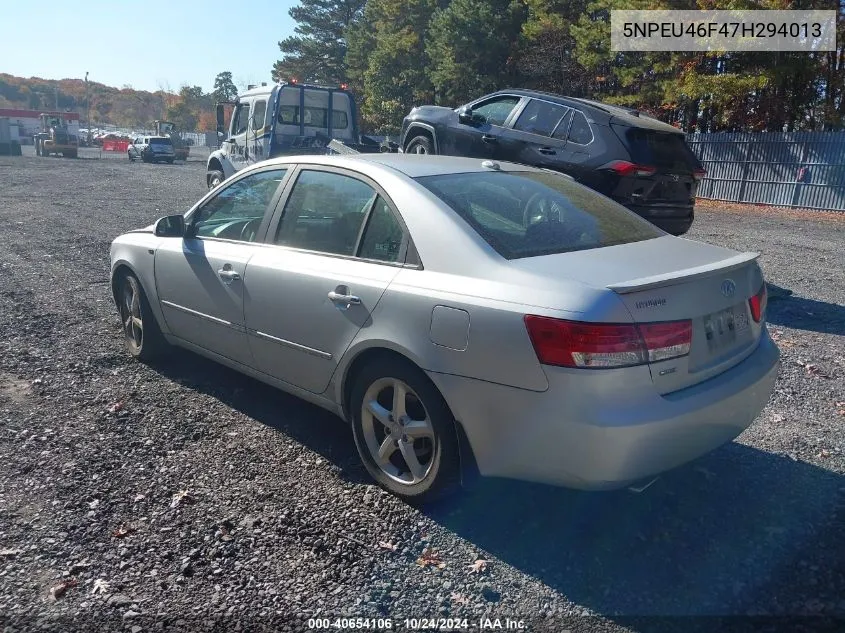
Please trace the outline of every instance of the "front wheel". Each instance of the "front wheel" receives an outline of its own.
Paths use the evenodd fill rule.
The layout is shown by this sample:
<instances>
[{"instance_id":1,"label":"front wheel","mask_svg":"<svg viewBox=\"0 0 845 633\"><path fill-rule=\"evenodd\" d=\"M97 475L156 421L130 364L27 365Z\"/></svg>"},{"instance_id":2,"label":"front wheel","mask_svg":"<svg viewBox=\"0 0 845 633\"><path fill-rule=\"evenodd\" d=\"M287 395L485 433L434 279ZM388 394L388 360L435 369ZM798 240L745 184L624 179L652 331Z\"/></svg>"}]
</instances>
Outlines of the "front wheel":
<instances>
[{"instance_id":1,"label":"front wheel","mask_svg":"<svg viewBox=\"0 0 845 633\"><path fill-rule=\"evenodd\" d=\"M124 276L119 289L118 301L126 348L132 356L146 362L154 359L164 354L169 346L163 335L153 314L146 296L140 283L134 275L130 273Z\"/></svg>"},{"instance_id":2,"label":"front wheel","mask_svg":"<svg viewBox=\"0 0 845 633\"><path fill-rule=\"evenodd\" d=\"M209 189L214 189L222 183L225 178L223 172L219 170L209 170L207 174L207 184Z\"/></svg>"},{"instance_id":3,"label":"front wheel","mask_svg":"<svg viewBox=\"0 0 845 633\"><path fill-rule=\"evenodd\" d=\"M458 443L454 420L447 404L437 389L421 371L409 363L390 358L364 368L356 378L350 400L353 434L359 454L368 472L384 488L400 497L417 503L426 502L449 493L458 487L460 480L460 464Z\"/></svg>"},{"instance_id":4,"label":"front wheel","mask_svg":"<svg viewBox=\"0 0 845 633\"><path fill-rule=\"evenodd\" d=\"M415 154L435 154L432 142L427 136L416 136L408 144L404 153Z\"/></svg>"}]
</instances>

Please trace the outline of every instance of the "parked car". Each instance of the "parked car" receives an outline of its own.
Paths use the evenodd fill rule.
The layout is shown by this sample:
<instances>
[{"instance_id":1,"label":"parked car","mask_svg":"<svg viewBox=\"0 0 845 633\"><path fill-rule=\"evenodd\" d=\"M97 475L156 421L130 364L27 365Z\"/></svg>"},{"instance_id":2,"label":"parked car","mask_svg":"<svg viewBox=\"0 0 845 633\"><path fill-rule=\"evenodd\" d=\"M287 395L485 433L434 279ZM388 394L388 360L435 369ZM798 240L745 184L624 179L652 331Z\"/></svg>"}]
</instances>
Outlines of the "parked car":
<instances>
[{"instance_id":1,"label":"parked car","mask_svg":"<svg viewBox=\"0 0 845 633\"><path fill-rule=\"evenodd\" d=\"M560 174L514 163L384 153L348 156L305 156L271 159L243 169L210 191L184 215L173 215L114 239L111 248L111 286L131 355L149 361L173 345L187 348L332 411L350 422L359 454L370 474L385 488L407 499L425 499L452 489L466 472L589 489L610 489L646 482L731 440L749 426L771 397L780 355L765 326L766 288L756 255L669 236L623 207Z\"/></svg>"},{"instance_id":2,"label":"parked car","mask_svg":"<svg viewBox=\"0 0 845 633\"><path fill-rule=\"evenodd\" d=\"M694 204L697 186L706 173L678 129L635 111L591 101L532 91L510 89L487 95L457 109L434 106L416 107L404 118L400 143L405 153L441 154L512 161L560 171L620 203L671 234L680 235L688 231L694 220Z\"/></svg>"},{"instance_id":3,"label":"parked car","mask_svg":"<svg viewBox=\"0 0 845 633\"><path fill-rule=\"evenodd\" d=\"M138 137L131 141L127 149L129 161L140 160L144 162L158 162L162 161L172 164L176 157L174 147L170 138L162 136L148 136L144 137Z\"/></svg>"}]
</instances>

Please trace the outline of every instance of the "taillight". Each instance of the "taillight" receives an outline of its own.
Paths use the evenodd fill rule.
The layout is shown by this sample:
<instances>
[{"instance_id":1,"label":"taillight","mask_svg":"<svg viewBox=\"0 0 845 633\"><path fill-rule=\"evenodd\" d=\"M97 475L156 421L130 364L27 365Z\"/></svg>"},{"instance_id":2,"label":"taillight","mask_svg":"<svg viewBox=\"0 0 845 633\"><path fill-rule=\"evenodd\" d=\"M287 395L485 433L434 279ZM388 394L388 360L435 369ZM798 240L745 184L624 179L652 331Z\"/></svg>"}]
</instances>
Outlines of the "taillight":
<instances>
[{"instance_id":1,"label":"taillight","mask_svg":"<svg viewBox=\"0 0 845 633\"><path fill-rule=\"evenodd\" d=\"M749 299L749 303L752 317L756 323L760 323L764 318L767 305L767 290L765 281L759 291Z\"/></svg>"},{"instance_id":2,"label":"taillight","mask_svg":"<svg viewBox=\"0 0 845 633\"><path fill-rule=\"evenodd\" d=\"M599 168L609 170L614 172L621 176L652 176L657 172L657 168L651 166L641 165L621 160L616 160L608 163Z\"/></svg>"},{"instance_id":3,"label":"taillight","mask_svg":"<svg viewBox=\"0 0 845 633\"><path fill-rule=\"evenodd\" d=\"M707 171L702 168L698 168L693 171L693 176L696 181L699 181L705 178Z\"/></svg>"},{"instance_id":4,"label":"taillight","mask_svg":"<svg viewBox=\"0 0 845 633\"><path fill-rule=\"evenodd\" d=\"M583 368L613 368L633 366L674 358L689 354L692 328L690 320L670 322L638 324L610 324L577 322L527 314L524 319L531 341L540 362L549 365Z\"/></svg>"}]
</instances>

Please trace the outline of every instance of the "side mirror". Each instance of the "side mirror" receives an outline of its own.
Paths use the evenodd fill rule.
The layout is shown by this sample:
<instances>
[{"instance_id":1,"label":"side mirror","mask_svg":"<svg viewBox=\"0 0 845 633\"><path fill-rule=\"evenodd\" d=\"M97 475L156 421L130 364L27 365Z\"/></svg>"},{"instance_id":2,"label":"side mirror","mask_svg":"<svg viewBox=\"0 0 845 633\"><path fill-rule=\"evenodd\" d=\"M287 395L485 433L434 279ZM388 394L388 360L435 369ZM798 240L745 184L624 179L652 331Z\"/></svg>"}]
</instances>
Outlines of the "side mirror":
<instances>
[{"instance_id":1,"label":"side mirror","mask_svg":"<svg viewBox=\"0 0 845 633\"><path fill-rule=\"evenodd\" d=\"M225 121L224 108L223 104L216 104L216 123L218 135L223 135L225 132Z\"/></svg>"},{"instance_id":2,"label":"side mirror","mask_svg":"<svg viewBox=\"0 0 845 633\"><path fill-rule=\"evenodd\" d=\"M154 231L156 236L161 237L184 237L186 233L186 227L185 220L183 215L173 215L164 217L156 221Z\"/></svg>"},{"instance_id":3,"label":"side mirror","mask_svg":"<svg viewBox=\"0 0 845 633\"><path fill-rule=\"evenodd\" d=\"M474 121L472 107L464 105L466 106L461 106L458 110L458 118L461 123L471 123Z\"/></svg>"}]
</instances>

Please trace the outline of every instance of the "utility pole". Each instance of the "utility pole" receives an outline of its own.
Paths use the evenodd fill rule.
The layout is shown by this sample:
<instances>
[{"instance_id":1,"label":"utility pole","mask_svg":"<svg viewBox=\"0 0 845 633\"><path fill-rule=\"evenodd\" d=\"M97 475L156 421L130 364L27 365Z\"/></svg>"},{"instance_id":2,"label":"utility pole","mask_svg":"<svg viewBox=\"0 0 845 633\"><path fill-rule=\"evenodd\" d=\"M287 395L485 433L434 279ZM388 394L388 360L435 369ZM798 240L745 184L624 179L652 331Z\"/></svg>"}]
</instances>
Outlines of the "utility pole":
<instances>
[{"instance_id":1,"label":"utility pole","mask_svg":"<svg viewBox=\"0 0 845 633\"><path fill-rule=\"evenodd\" d=\"M87 145L90 146L91 142L91 135L90 112L90 104L89 89L88 76L89 72L86 70L85 77L86 107L86 118L87 140Z\"/></svg>"}]
</instances>

